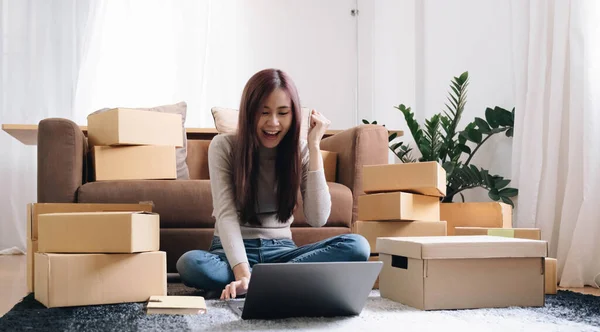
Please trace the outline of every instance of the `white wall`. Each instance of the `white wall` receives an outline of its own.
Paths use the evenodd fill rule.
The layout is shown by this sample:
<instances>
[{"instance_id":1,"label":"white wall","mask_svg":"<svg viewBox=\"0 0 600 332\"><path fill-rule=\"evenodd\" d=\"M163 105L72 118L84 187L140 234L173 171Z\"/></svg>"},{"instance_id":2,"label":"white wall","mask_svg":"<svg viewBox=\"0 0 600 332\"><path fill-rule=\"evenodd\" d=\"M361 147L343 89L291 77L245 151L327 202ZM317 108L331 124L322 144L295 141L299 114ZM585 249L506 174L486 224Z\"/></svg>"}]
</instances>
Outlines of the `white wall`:
<instances>
[{"instance_id":1,"label":"white wall","mask_svg":"<svg viewBox=\"0 0 600 332\"><path fill-rule=\"evenodd\" d=\"M498 0L471 0L449 1L438 0L368 1L360 1L359 37L359 55L363 56L359 69L365 71L359 82L359 111L361 116L371 121L375 120L391 129L400 129L405 131L404 141L414 143L401 113L392 107L402 103L411 107L418 121L423 125L425 119L443 110L452 77L460 75L463 71L469 71L470 80L467 103L459 129L463 129L475 116L485 118L484 112L486 107L500 106L509 110L514 106L510 49L509 2ZM478 166L486 168L491 172L510 178L511 140L502 135L496 135L478 151L473 161ZM465 191L465 198L472 201L489 201L486 190L476 190Z\"/></svg>"}]
</instances>

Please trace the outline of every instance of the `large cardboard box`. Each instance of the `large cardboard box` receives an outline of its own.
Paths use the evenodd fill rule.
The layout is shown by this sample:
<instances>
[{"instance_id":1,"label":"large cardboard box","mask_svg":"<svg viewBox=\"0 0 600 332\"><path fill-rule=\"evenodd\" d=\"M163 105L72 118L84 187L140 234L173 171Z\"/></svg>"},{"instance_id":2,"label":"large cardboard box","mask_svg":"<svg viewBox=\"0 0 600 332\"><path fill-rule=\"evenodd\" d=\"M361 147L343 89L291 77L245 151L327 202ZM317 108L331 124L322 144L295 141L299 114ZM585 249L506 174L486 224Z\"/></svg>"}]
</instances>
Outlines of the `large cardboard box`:
<instances>
[{"instance_id":1,"label":"large cardboard box","mask_svg":"<svg viewBox=\"0 0 600 332\"><path fill-rule=\"evenodd\" d=\"M183 137L182 118L180 114L169 113L123 108L116 108L97 114L89 115L87 119L88 125L87 131L89 144L92 146L135 145L159 145L183 147Z\"/></svg>"},{"instance_id":2,"label":"large cardboard box","mask_svg":"<svg viewBox=\"0 0 600 332\"><path fill-rule=\"evenodd\" d=\"M446 237L416 237L378 238L376 248L384 265L379 277L380 296L423 310L483 308L518 306L544 306L544 259L547 254L547 243L543 241L491 236L448 236Z\"/></svg>"},{"instance_id":3,"label":"large cardboard box","mask_svg":"<svg viewBox=\"0 0 600 332\"><path fill-rule=\"evenodd\" d=\"M416 163L389 164L377 165L367 165L363 166L363 190L366 193L401 191L433 196L441 197L446 195L446 173L439 163L435 162L420 162Z\"/></svg>"},{"instance_id":4,"label":"large cardboard box","mask_svg":"<svg viewBox=\"0 0 600 332\"><path fill-rule=\"evenodd\" d=\"M158 214L146 212L81 212L77 213L59 213L39 215L39 235L38 252L63 253L131 253L153 251L159 251L160 222Z\"/></svg>"},{"instance_id":5,"label":"large cardboard box","mask_svg":"<svg viewBox=\"0 0 600 332\"><path fill-rule=\"evenodd\" d=\"M35 299L49 308L87 305L108 304L131 302L144 302L154 295L167 295L166 253L161 251L134 254L59 254L37 253L35 257Z\"/></svg>"},{"instance_id":6,"label":"large cardboard box","mask_svg":"<svg viewBox=\"0 0 600 332\"><path fill-rule=\"evenodd\" d=\"M27 206L27 230L28 238L32 240L38 240L38 217L40 214L55 213L82 212L98 212L121 211L139 211L152 212L152 204L150 203L131 204L111 203L29 203Z\"/></svg>"},{"instance_id":7,"label":"large cardboard box","mask_svg":"<svg viewBox=\"0 0 600 332\"><path fill-rule=\"evenodd\" d=\"M28 293L34 292L34 256L37 251L38 245L38 241L36 240L27 239L27 251L26 255L27 263L27 285Z\"/></svg>"},{"instance_id":8,"label":"large cardboard box","mask_svg":"<svg viewBox=\"0 0 600 332\"><path fill-rule=\"evenodd\" d=\"M401 192L392 192L388 193L384 193L361 195L358 199L358 219L366 221L385 221L383 220L408 221L418 220L425 221L440 221L440 205L439 198L435 197Z\"/></svg>"},{"instance_id":9,"label":"large cardboard box","mask_svg":"<svg viewBox=\"0 0 600 332\"><path fill-rule=\"evenodd\" d=\"M448 227L448 235L455 235L455 227L478 227L501 228L512 228L512 207L508 204L497 202L474 202L460 203L441 203L440 208L440 218L447 221Z\"/></svg>"},{"instance_id":10,"label":"large cardboard box","mask_svg":"<svg viewBox=\"0 0 600 332\"><path fill-rule=\"evenodd\" d=\"M558 284L557 279L557 259L553 258L546 257L545 262L545 294L557 294L557 288Z\"/></svg>"},{"instance_id":11,"label":"large cardboard box","mask_svg":"<svg viewBox=\"0 0 600 332\"><path fill-rule=\"evenodd\" d=\"M94 146L92 149L92 156L94 167L95 181L115 180L176 179L177 175L176 154L176 150L174 146L121 146L117 147L103 146Z\"/></svg>"},{"instance_id":12,"label":"large cardboard box","mask_svg":"<svg viewBox=\"0 0 600 332\"><path fill-rule=\"evenodd\" d=\"M502 236L516 238L530 239L535 240L541 240L541 230L538 228L499 228L477 227L455 227L455 235L479 235Z\"/></svg>"},{"instance_id":13,"label":"large cardboard box","mask_svg":"<svg viewBox=\"0 0 600 332\"><path fill-rule=\"evenodd\" d=\"M353 232L364 236L369 242L371 249L371 253L376 253L376 241L378 237L403 237L426 236L446 236L446 231L447 229L445 221L414 221L410 222L400 221L356 221L353 226Z\"/></svg>"}]
</instances>

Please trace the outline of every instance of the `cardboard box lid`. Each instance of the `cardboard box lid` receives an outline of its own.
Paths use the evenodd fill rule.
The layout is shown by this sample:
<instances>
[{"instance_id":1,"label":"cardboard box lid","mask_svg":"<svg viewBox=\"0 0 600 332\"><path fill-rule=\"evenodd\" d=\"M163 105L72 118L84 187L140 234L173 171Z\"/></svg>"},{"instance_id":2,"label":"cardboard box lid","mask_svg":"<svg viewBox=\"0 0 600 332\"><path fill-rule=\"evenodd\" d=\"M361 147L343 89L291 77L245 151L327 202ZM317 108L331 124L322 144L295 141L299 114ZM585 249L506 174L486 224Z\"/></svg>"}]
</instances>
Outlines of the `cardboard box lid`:
<instances>
[{"instance_id":1,"label":"cardboard box lid","mask_svg":"<svg viewBox=\"0 0 600 332\"><path fill-rule=\"evenodd\" d=\"M81 216L104 215L131 215L138 214L153 215L157 215L157 213L155 212L141 211L94 211L92 212L66 212L48 213L40 214L43 215L58 215Z\"/></svg>"},{"instance_id":2,"label":"cardboard box lid","mask_svg":"<svg viewBox=\"0 0 600 332\"><path fill-rule=\"evenodd\" d=\"M418 259L449 259L472 258L499 258L532 257L547 257L547 242L543 241L493 236L485 236L447 236L425 237L381 237L377 239L376 248L380 254L390 254L408 257Z\"/></svg>"},{"instance_id":3,"label":"cardboard box lid","mask_svg":"<svg viewBox=\"0 0 600 332\"><path fill-rule=\"evenodd\" d=\"M206 305L204 297L200 296L151 296L147 304L147 308L152 309L197 309L200 311L206 311Z\"/></svg>"}]
</instances>

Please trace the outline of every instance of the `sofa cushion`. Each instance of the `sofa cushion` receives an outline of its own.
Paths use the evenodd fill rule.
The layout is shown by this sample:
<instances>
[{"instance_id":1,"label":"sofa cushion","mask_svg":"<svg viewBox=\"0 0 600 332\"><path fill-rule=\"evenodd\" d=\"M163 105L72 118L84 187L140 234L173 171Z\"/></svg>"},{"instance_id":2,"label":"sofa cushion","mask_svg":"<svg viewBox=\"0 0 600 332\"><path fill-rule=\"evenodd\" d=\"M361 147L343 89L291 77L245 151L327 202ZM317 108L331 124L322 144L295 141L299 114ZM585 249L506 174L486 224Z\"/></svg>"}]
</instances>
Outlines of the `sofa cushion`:
<instances>
[{"instance_id":1,"label":"sofa cushion","mask_svg":"<svg viewBox=\"0 0 600 332\"><path fill-rule=\"evenodd\" d=\"M153 211L160 215L161 228L209 228L214 227L214 223L210 180L130 180L126 181L113 181L89 182L80 187L77 194L77 200L81 203L138 203L142 201L152 201L155 205ZM326 226L331 227L350 227L352 214L352 195L350 190L342 184L330 182L328 184L332 199L332 210ZM301 196L297 208L294 214L295 219L292 225L294 227L309 227L302 211L302 201Z\"/></svg>"}]
</instances>

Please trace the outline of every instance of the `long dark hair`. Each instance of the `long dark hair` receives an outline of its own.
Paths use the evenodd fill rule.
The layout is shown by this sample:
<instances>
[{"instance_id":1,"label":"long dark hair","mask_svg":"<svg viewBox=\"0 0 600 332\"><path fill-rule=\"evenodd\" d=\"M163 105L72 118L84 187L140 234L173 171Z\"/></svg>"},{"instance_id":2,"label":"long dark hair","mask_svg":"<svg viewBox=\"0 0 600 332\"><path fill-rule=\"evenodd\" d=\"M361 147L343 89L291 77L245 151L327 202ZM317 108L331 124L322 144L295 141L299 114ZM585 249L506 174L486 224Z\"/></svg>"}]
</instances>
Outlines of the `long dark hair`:
<instances>
[{"instance_id":1,"label":"long dark hair","mask_svg":"<svg viewBox=\"0 0 600 332\"><path fill-rule=\"evenodd\" d=\"M292 216L297 200L297 196L300 183L301 164L299 153L300 116L301 110L296 86L289 76L283 71L276 69L265 69L252 76L247 83L243 91L239 112L238 127L234 149L234 166L233 177L237 209L242 223L246 222L256 225L261 224L256 215L257 197L257 184L259 161L258 151L260 146L260 142L257 133L257 122L264 102L271 92L278 88L285 90L291 100L292 116L291 127L277 147L277 153L275 167L275 179L277 183L277 216L280 222L285 222Z\"/></svg>"}]
</instances>

